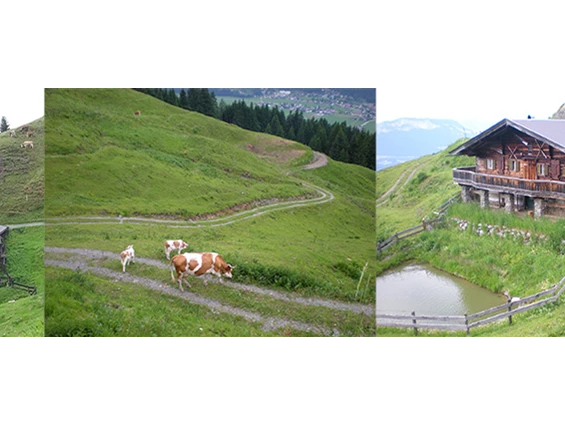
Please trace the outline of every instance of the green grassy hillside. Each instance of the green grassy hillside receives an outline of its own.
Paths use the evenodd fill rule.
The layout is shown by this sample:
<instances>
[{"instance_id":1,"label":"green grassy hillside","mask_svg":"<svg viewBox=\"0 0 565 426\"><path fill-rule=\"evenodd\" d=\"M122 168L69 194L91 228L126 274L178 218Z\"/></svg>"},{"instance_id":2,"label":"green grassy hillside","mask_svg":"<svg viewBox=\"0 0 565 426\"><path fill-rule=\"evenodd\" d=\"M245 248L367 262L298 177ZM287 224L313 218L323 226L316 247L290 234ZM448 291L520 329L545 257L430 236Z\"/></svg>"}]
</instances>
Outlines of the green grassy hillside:
<instances>
[{"instance_id":1,"label":"green grassy hillside","mask_svg":"<svg viewBox=\"0 0 565 426\"><path fill-rule=\"evenodd\" d=\"M10 131L0 133L0 224L15 224L43 220L44 212L44 119L42 118L27 124L33 132L33 136L28 137L25 132L16 129L16 137L10 137ZM34 142L34 148L21 148L21 143L29 140Z\"/></svg>"},{"instance_id":2,"label":"green grassy hillside","mask_svg":"<svg viewBox=\"0 0 565 426\"><path fill-rule=\"evenodd\" d=\"M46 91L46 114L49 118L48 171L46 182L48 189L47 208L51 216L100 214L149 216L162 215L184 218L215 212L258 199L304 196L310 192L294 179L281 172L281 167L308 162L312 154L306 146L267 135L249 132L234 126L174 107L132 90L57 90ZM134 118L133 111L142 110L141 116Z\"/></svg>"},{"instance_id":3,"label":"green grassy hillside","mask_svg":"<svg viewBox=\"0 0 565 426\"><path fill-rule=\"evenodd\" d=\"M31 227L10 230L6 241L7 249L7 269L12 278L19 283L35 286L38 293L30 297L27 292L4 287L0 287L0 337L7 336L44 336L44 306L45 292L43 259L44 237L44 227Z\"/></svg>"},{"instance_id":4,"label":"green grassy hillside","mask_svg":"<svg viewBox=\"0 0 565 426\"><path fill-rule=\"evenodd\" d=\"M17 127L15 137L10 137L10 131L0 133L0 225L11 225L40 221L44 220L44 119L42 118L27 124L29 130L25 131ZM10 229L6 243L7 268L8 272L16 282L37 287L37 295L29 296L27 292L0 286L0 336L42 336L44 332L43 322L44 316L44 279L43 256L44 232L41 226L32 228ZM23 141L33 141L34 148L21 148ZM28 137L28 131L34 132Z\"/></svg>"},{"instance_id":5,"label":"green grassy hillside","mask_svg":"<svg viewBox=\"0 0 565 426\"><path fill-rule=\"evenodd\" d=\"M181 238L188 242L190 251L217 251L235 266L233 281L290 294L375 306L374 212L375 172L357 166L331 161L323 168L302 171L302 166L312 159L312 151L303 145L268 135L250 132L205 116L170 106L156 99L132 90L48 90L46 94L47 158L46 179L47 217L63 217L69 224L52 221L46 232L46 246L108 250L117 255L95 265L122 272L117 256L129 243L133 244L138 257L166 262L162 246L165 239ZM193 327L195 315L216 335L255 335L264 333L257 326L241 320L233 328L201 306L169 326L162 324L162 308L171 297L150 291L136 291L137 284L120 283L120 288L129 289L118 304L134 310L143 305L146 313L145 328L136 325L118 332L110 326L118 312L104 307L115 294L116 284L103 277L81 277L92 285L76 286L77 278L50 266L47 273L46 331L52 335L200 335ZM338 327L340 335L375 335L374 317L336 312L324 308L298 307L252 293L210 285L205 287L195 278L191 292L216 299L223 304L250 310L265 317L278 316L317 324L326 328ZM90 215L112 218L121 215L152 219L178 219L180 223L112 224L75 224ZM162 281L162 286L172 286L169 271L133 264L127 270L133 275ZM262 206L264 214L231 222L232 215ZM137 108L142 111L141 118L132 116ZM211 222L217 215L225 219L220 222ZM187 303L173 298L180 308ZM281 203L307 201L304 205ZM50 259L57 260L59 255L49 254ZM326 195L321 194L313 186L321 188Z\"/></svg>"}]
</instances>

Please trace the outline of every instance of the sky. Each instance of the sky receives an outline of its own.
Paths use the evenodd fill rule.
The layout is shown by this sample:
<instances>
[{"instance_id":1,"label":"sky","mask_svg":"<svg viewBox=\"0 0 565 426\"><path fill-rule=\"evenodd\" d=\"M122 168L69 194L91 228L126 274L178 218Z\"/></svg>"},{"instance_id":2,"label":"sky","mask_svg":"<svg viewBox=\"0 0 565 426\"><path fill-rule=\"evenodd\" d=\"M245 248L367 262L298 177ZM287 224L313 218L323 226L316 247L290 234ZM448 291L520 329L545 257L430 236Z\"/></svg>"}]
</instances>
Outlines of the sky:
<instances>
[{"instance_id":1,"label":"sky","mask_svg":"<svg viewBox=\"0 0 565 426\"><path fill-rule=\"evenodd\" d=\"M5 116L10 128L15 129L20 126L40 118L44 115L44 89L40 87L22 85L21 87L13 86L8 86L0 87L0 116Z\"/></svg>"},{"instance_id":2,"label":"sky","mask_svg":"<svg viewBox=\"0 0 565 426\"><path fill-rule=\"evenodd\" d=\"M523 90L516 92L513 88L507 89L499 89L494 96L488 91L481 88L464 90L450 90L446 88L438 87L425 90L419 90L417 97L409 88L390 86L378 91L378 98L377 121L381 122L403 117L424 118L453 119L470 128L480 127L484 129L496 123L504 118L515 119L526 119L529 115L537 119L546 119L556 112L565 101L565 92L554 92L540 93L534 90ZM397 101L398 97L411 98L409 106Z\"/></svg>"}]
</instances>

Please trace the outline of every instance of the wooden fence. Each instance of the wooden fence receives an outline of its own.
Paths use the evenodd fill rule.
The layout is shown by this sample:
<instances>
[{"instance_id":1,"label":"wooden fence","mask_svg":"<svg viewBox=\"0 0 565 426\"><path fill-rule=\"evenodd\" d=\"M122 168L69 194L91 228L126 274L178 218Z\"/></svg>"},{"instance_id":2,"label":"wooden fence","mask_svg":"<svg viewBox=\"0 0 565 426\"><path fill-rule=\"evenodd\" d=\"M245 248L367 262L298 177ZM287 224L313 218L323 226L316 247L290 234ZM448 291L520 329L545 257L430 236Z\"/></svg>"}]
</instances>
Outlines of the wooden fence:
<instances>
[{"instance_id":1,"label":"wooden fence","mask_svg":"<svg viewBox=\"0 0 565 426\"><path fill-rule=\"evenodd\" d=\"M14 281L7 271L6 266L6 249L5 240L8 234L9 227L0 226L0 271L2 271L6 277L6 280L3 282L0 278L0 286L5 285L9 287L26 291L31 295L37 294L37 289L35 286L31 286L24 284L18 283Z\"/></svg>"},{"instance_id":2,"label":"wooden fence","mask_svg":"<svg viewBox=\"0 0 565 426\"><path fill-rule=\"evenodd\" d=\"M376 314L377 327L388 327L413 328L416 336L419 329L435 329L453 331L465 331L469 335L472 328L508 318L508 323L512 325L512 318L513 316L548 304L557 301L561 295L565 290L565 277L563 277L560 282L549 289L521 299L491 308L472 314L443 316L427 315L417 315L413 311L411 315L401 314Z\"/></svg>"},{"instance_id":3,"label":"wooden fence","mask_svg":"<svg viewBox=\"0 0 565 426\"><path fill-rule=\"evenodd\" d=\"M396 233L383 242L377 243L377 251L380 252L385 249L393 245L399 241L406 238L410 237L431 228L431 225L435 224L441 221L442 218L445 213L450 205L456 200L462 196L459 192L458 194L448 200L439 207L434 213L434 214L438 216L436 219L428 220L423 220L421 225L416 226Z\"/></svg>"}]
</instances>

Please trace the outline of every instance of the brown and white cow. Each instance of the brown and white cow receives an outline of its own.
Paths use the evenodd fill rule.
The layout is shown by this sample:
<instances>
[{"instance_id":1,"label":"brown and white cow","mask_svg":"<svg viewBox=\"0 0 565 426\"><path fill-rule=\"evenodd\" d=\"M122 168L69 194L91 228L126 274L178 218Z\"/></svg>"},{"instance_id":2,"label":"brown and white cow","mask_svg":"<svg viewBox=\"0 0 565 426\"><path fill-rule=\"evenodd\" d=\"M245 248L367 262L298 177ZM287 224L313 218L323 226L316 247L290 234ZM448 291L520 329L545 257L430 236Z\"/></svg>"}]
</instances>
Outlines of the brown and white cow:
<instances>
[{"instance_id":1,"label":"brown and white cow","mask_svg":"<svg viewBox=\"0 0 565 426\"><path fill-rule=\"evenodd\" d=\"M10 130L10 137L15 137L16 135L16 134L15 130Z\"/></svg>"},{"instance_id":2,"label":"brown and white cow","mask_svg":"<svg viewBox=\"0 0 565 426\"><path fill-rule=\"evenodd\" d=\"M178 254L180 254L182 249L187 248L188 244L182 240L167 240L164 245L165 247L165 253L168 260L170 260L170 253L175 250L178 250Z\"/></svg>"},{"instance_id":3,"label":"brown and white cow","mask_svg":"<svg viewBox=\"0 0 565 426\"><path fill-rule=\"evenodd\" d=\"M123 269L123 272L125 272L126 266L130 264L129 263L134 261L135 257L135 253L132 245L130 245L122 252L121 252L120 256Z\"/></svg>"},{"instance_id":4,"label":"brown and white cow","mask_svg":"<svg viewBox=\"0 0 565 426\"><path fill-rule=\"evenodd\" d=\"M141 115L141 111L140 110L136 110L134 113L134 117L140 116Z\"/></svg>"},{"instance_id":5,"label":"brown and white cow","mask_svg":"<svg viewBox=\"0 0 565 426\"><path fill-rule=\"evenodd\" d=\"M207 253L185 253L176 255L172 258L170 263L171 277L173 282L178 282L180 290L184 292L182 285L183 279L188 286L191 287L186 278L188 275L197 276L202 276L206 274L214 275L221 278L222 274L228 278L232 278L232 271L234 267L226 262L218 253L205 252ZM177 277L173 276L176 272ZM206 280L204 285L207 285Z\"/></svg>"},{"instance_id":6,"label":"brown and white cow","mask_svg":"<svg viewBox=\"0 0 565 426\"><path fill-rule=\"evenodd\" d=\"M20 146L22 147L20 148L25 148L29 147L32 148L34 147L33 142L34 141L24 141Z\"/></svg>"}]
</instances>

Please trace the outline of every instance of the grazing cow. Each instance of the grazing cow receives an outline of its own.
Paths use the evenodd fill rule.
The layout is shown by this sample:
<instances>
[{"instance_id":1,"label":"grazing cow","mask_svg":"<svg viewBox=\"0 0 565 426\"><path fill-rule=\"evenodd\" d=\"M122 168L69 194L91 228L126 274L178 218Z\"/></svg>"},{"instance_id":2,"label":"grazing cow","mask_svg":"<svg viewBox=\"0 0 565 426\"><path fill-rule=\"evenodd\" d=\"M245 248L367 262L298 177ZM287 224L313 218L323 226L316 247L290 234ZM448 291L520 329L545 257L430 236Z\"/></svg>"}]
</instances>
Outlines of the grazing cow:
<instances>
[{"instance_id":1,"label":"grazing cow","mask_svg":"<svg viewBox=\"0 0 565 426\"><path fill-rule=\"evenodd\" d=\"M16 134L15 130L10 130L10 137L15 137L16 135Z\"/></svg>"},{"instance_id":2,"label":"grazing cow","mask_svg":"<svg viewBox=\"0 0 565 426\"><path fill-rule=\"evenodd\" d=\"M140 110L136 110L134 113L134 117L139 116L141 115L141 111Z\"/></svg>"},{"instance_id":3,"label":"grazing cow","mask_svg":"<svg viewBox=\"0 0 565 426\"><path fill-rule=\"evenodd\" d=\"M21 145L20 144L21 148L26 148L28 147L33 148L34 146L32 141L24 141Z\"/></svg>"},{"instance_id":4,"label":"grazing cow","mask_svg":"<svg viewBox=\"0 0 565 426\"><path fill-rule=\"evenodd\" d=\"M181 250L188 247L188 244L182 240L166 240L164 246L165 244L165 253L168 260L170 260L170 253L175 250L178 250L178 254L180 254Z\"/></svg>"},{"instance_id":5,"label":"grazing cow","mask_svg":"<svg viewBox=\"0 0 565 426\"><path fill-rule=\"evenodd\" d=\"M224 259L219 254L207 252L208 253L186 253L175 255L172 259L170 263L171 276L173 283L178 282L180 290L184 292L182 285L183 279L190 289L190 285L186 280L186 276L190 275L195 276L201 276L205 274L211 274L221 278L222 275L232 279L232 271L234 267L226 263ZM177 275L176 280L174 275L175 271Z\"/></svg>"},{"instance_id":6,"label":"grazing cow","mask_svg":"<svg viewBox=\"0 0 565 426\"><path fill-rule=\"evenodd\" d=\"M29 125L25 125L24 127L23 125L20 129L22 133L25 132L29 131Z\"/></svg>"},{"instance_id":7,"label":"grazing cow","mask_svg":"<svg viewBox=\"0 0 565 426\"><path fill-rule=\"evenodd\" d=\"M32 131L28 131L26 134L27 137L32 137L34 134L34 132Z\"/></svg>"},{"instance_id":8,"label":"grazing cow","mask_svg":"<svg viewBox=\"0 0 565 426\"><path fill-rule=\"evenodd\" d=\"M123 272L125 272L126 266L131 262L133 262L135 257L135 253L132 245L130 245L122 252L121 252L120 256L123 269Z\"/></svg>"}]
</instances>

